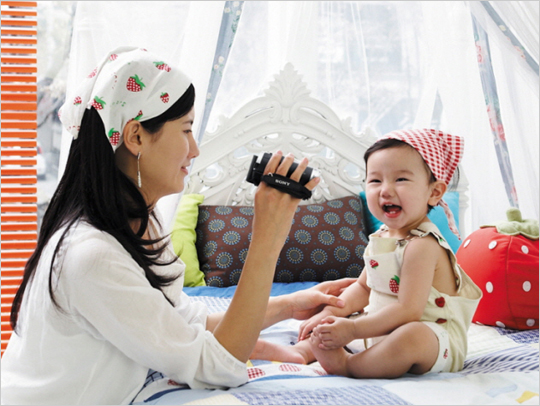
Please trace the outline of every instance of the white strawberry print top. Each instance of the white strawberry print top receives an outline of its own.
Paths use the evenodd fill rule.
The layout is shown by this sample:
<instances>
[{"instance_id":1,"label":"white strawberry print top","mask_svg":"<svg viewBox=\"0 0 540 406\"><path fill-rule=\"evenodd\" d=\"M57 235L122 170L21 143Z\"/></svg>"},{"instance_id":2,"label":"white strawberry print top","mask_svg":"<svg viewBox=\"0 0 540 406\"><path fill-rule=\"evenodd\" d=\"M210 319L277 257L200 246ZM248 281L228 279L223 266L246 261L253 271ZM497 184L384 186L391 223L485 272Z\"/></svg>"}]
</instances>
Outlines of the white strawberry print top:
<instances>
[{"instance_id":1,"label":"white strawberry print top","mask_svg":"<svg viewBox=\"0 0 540 406\"><path fill-rule=\"evenodd\" d=\"M452 263L458 289L458 296L452 296L442 293L432 287L421 321L434 322L446 329L449 333L452 358L452 373L461 370L467 353L467 332L473 316L482 295L481 291L457 263L455 255L435 224L431 222L424 222L416 229L410 232L417 238L423 238L432 235L447 252ZM379 231L371 235L364 257L367 276L367 283L371 290L369 304L365 310L370 314L375 313L383 307L396 301L398 297L400 278L404 252L409 240L398 240L394 238L380 237L379 233L387 226L383 225Z\"/></svg>"},{"instance_id":2,"label":"white strawberry print top","mask_svg":"<svg viewBox=\"0 0 540 406\"><path fill-rule=\"evenodd\" d=\"M172 307L160 291L151 287L142 270L115 238L81 221L68 233L55 264L55 297L64 312L60 312L52 305L48 291L48 274L51 257L61 232L55 234L45 249L33 281L25 293L19 318L20 335L13 334L2 359L2 404L49 404L64 405L87 404L129 404L141 389L145 381L149 368L163 373L176 382L186 383L194 389L238 386L248 381L246 364L233 357L206 328L207 308L203 303L192 301L183 291L183 276L165 289L165 293L176 305ZM160 273L177 274L186 268L180 260L170 265L156 268Z\"/></svg>"}]
</instances>

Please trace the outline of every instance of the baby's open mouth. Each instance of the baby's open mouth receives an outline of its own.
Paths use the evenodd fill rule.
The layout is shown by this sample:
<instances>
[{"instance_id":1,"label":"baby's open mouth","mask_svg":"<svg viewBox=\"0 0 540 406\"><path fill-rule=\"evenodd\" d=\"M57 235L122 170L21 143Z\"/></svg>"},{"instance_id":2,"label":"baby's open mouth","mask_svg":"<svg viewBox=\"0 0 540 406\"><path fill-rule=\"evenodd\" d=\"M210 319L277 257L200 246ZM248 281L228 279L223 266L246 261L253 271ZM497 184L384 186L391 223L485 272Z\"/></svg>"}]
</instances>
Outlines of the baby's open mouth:
<instances>
[{"instance_id":1,"label":"baby's open mouth","mask_svg":"<svg viewBox=\"0 0 540 406\"><path fill-rule=\"evenodd\" d=\"M400 212L402 208L400 206L389 204L384 204L383 207L384 212L390 214L396 214Z\"/></svg>"}]
</instances>

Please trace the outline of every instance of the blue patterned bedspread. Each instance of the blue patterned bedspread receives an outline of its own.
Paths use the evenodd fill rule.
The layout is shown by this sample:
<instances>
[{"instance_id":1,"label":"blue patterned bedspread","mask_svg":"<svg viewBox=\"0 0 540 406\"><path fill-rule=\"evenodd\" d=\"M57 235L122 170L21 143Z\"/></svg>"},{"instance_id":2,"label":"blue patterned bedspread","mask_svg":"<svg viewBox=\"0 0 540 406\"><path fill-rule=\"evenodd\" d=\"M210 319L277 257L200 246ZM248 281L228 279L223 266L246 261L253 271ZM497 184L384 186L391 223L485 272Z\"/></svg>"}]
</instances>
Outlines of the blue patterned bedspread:
<instances>
[{"instance_id":1,"label":"blue patterned bedspread","mask_svg":"<svg viewBox=\"0 0 540 406\"><path fill-rule=\"evenodd\" d=\"M263 361L249 361L248 366L249 382L239 387L226 390L192 390L184 385L179 385L158 372L150 372L145 386L132 403L142 405L218 404L281 405L317 405L430 404L466 405L477 404L498 404L502 405L521 404L539 404L539 330L518 331L486 326L471 325L469 332L469 349L464 369L458 373L427 374L422 376L406 375L397 379L354 379L328 375L318 364L304 365ZM194 300L205 302L211 312L224 311L228 306L235 288L192 288L186 290ZM295 320L287 320L263 331L261 335L264 339L288 345L296 340L299 322ZM308 283L293 284L275 284L271 295L277 295L312 286Z\"/></svg>"}]
</instances>

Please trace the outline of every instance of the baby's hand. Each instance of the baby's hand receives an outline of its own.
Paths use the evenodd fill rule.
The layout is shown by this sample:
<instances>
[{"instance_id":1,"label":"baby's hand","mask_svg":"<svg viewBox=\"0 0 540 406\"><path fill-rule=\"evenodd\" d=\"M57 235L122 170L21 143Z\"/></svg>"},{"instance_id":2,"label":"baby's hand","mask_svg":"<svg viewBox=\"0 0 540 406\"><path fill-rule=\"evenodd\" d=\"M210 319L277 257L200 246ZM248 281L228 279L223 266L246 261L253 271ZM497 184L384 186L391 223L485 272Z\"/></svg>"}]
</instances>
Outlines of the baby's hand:
<instances>
[{"instance_id":1,"label":"baby's hand","mask_svg":"<svg viewBox=\"0 0 540 406\"><path fill-rule=\"evenodd\" d=\"M324 349L334 349L343 347L355 339L355 326L354 321L346 318L332 316L328 316L322 320L320 324L314 328L313 333L320 341L319 348Z\"/></svg>"},{"instance_id":2,"label":"baby's hand","mask_svg":"<svg viewBox=\"0 0 540 406\"><path fill-rule=\"evenodd\" d=\"M300 327L299 332L298 341L306 340L311 334L314 328L322 322L322 320L332 315L332 313L326 308L319 313L313 316L309 319L303 322Z\"/></svg>"}]
</instances>

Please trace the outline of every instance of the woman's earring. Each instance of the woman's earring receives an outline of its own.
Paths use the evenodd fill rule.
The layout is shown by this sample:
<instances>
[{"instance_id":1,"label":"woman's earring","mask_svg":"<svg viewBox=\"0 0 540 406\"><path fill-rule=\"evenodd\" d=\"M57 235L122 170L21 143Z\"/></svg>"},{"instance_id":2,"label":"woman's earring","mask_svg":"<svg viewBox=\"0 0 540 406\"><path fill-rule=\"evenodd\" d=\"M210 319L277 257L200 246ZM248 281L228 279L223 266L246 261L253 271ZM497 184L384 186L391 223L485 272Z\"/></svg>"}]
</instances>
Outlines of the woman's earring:
<instances>
[{"instance_id":1,"label":"woman's earring","mask_svg":"<svg viewBox=\"0 0 540 406\"><path fill-rule=\"evenodd\" d=\"M141 182L140 166L140 162L139 164L141 153L139 152L137 156L137 174L138 186L140 189L142 185Z\"/></svg>"}]
</instances>

